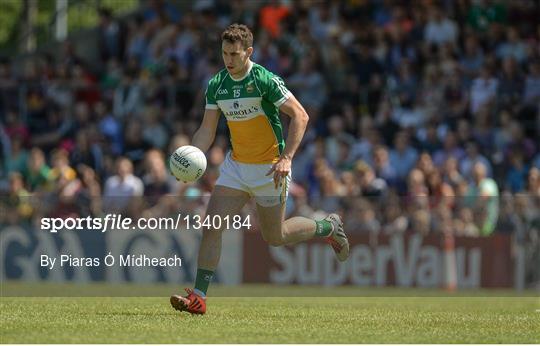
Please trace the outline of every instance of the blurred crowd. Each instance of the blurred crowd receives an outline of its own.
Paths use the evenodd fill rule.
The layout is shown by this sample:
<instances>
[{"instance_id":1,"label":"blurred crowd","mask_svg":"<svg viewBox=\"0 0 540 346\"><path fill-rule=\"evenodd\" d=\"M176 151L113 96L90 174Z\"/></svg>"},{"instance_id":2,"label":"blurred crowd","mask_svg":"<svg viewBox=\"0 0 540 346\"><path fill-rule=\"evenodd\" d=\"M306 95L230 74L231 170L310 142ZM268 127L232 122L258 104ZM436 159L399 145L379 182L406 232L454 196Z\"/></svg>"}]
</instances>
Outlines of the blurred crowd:
<instances>
[{"instance_id":1,"label":"blurred crowd","mask_svg":"<svg viewBox=\"0 0 540 346\"><path fill-rule=\"evenodd\" d=\"M97 215L113 211L136 215L173 213L183 208L202 212L229 145L226 124L221 121L216 142L208 153L209 168L203 178L195 184L178 183L168 172L167 156L180 145L187 144L200 123L204 109L204 94L208 80L222 68L220 32L231 22L246 23L255 33L253 60L281 76L309 113L311 121L303 142L294 159L288 214L315 217L334 211L342 212L350 232L443 234L483 236L496 232L512 233L537 245L540 226L540 43L539 4L535 1L394 1L372 0L316 1L195 1L188 9L185 2L153 0L133 15L115 19L107 9L100 9L100 23L96 31L100 60L90 60L77 52L77 42L65 41L57 54L37 54L21 63L8 58L0 62L0 140L2 151L2 196L7 208L0 222L31 221L42 215Z\"/></svg>"}]
</instances>

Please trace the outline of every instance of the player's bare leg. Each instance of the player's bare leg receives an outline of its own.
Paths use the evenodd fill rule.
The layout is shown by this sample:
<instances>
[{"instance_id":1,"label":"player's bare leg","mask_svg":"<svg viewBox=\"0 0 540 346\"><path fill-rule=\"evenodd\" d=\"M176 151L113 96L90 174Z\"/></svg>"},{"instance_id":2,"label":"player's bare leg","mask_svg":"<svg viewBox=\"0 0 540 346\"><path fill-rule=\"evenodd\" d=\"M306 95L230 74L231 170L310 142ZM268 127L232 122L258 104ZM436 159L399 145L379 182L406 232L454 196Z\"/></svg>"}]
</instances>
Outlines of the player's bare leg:
<instances>
[{"instance_id":1,"label":"player's bare leg","mask_svg":"<svg viewBox=\"0 0 540 346\"><path fill-rule=\"evenodd\" d=\"M276 246L280 246L286 244L291 244L307 240L314 237L316 228L316 224L314 220L303 217L294 217L284 221L285 209L285 204L279 204L274 206L266 207L257 204L258 219L260 224L262 237L269 245ZM276 222L276 220L280 220L282 222Z\"/></svg>"},{"instance_id":2,"label":"player's bare leg","mask_svg":"<svg viewBox=\"0 0 540 346\"><path fill-rule=\"evenodd\" d=\"M284 220L285 210L285 204L280 204L269 207L264 207L257 204L258 217L260 224L262 236L271 246L279 246L288 244L292 244L310 239L317 236L324 237L326 242L331 245L340 261L345 261L349 255L349 244L343 228L343 224L340 218L337 214L331 214L321 221L317 221L304 217L294 217ZM276 222L276 220L281 220L281 222Z\"/></svg>"},{"instance_id":3,"label":"player's bare leg","mask_svg":"<svg viewBox=\"0 0 540 346\"><path fill-rule=\"evenodd\" d=\"M199 249L197 275L194 290L187 289L188 296L173 295L170 299L171 304L176 310L185 311L195 314L204 314L206 310L205 298L207 289L219 262L221 253L223 228L221 229L203 229L203 234ZM246 192L219 185L216 185L209 202L206 215L214 216L217 215L223 220L227 215L232 219L234 215L238 215L250 197Z\"/></svg>"},{"instance_id":4,"label":"player's bare leg","mask_svg":"<svg viewBox=\"0 0 540 346\"><path fill-rule=\"evenodd\" d=\"M235 215L239 215L243 208L250 198L247 192L219 185L216 185L214 189L208 205L206 215L214 216L217 215L223 220L227 215L232 219ZM198 268L214 271L218 265L221 253L222 233L226 223L222 222L223 228L218 230L214 229L203 229L203 234L198 255Z\"/></svg>"}]
</instances>

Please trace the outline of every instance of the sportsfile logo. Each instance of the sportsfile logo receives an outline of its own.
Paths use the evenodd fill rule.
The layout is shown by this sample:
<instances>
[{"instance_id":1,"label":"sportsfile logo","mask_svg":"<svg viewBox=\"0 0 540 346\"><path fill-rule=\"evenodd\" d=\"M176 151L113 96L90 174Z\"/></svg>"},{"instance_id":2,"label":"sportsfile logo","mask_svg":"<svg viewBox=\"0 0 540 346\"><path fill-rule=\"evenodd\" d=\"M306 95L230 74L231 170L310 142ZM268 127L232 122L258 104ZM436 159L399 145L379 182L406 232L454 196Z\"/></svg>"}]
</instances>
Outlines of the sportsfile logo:
<instances>
[{"instance_id":1,"label":"sportsfile logo","mask_svg":"<svg viewBox=\"0 0 540 346\"><path fill-rule=\"evenodd\" d=\"M69 217L65 218L53 217L45 217L40 220L40 226L41 230L56 233L59 231L72 231L76 230L91 231L99 231L103 233L109 230L187 230L216 229L238 230L251 228L250 215L245 216L237 215L221 217L220 215L206 215L204 218L197 214L179 214L175 217L143 217L135 219L118 214L107 214L102 217Z\"/></svg>"}]
</instances>

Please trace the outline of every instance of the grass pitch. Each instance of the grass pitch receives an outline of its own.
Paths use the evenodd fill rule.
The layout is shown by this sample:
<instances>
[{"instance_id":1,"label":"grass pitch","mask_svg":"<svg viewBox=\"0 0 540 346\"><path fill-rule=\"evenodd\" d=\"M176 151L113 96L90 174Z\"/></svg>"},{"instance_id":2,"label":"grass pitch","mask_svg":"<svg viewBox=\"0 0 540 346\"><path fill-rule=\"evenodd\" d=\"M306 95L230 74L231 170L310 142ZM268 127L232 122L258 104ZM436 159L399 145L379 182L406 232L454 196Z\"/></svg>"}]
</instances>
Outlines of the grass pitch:
<instances>
[{"instance_id":1,"label":"grass pitch","mask_svg":"<svg viewBox=\"0 0 540 346\"><path fill-rule=\"evenodd\" d=\"M524 296L514 296L510 293L478 291L474 295L463 293L449 294L434 290L423 290L336 288L329 289L309 287L244 286L236 289L212 287L208 301L208 313L204 316L193 316L175 311L170 307L167 293L159 297L74 297L15 297L16 293L30 295L27 285L16 283L2 283L2 296L0 304L0 342L5 343L540 343L540 300L533 291ZM84 286L39 284L41 295L71 293L107 292L111 295L125 293L146 295L150 292L170 291L170 286L140 287L131 285L105 286L95 284ZM240 296L227 297L229 292L235 292Z\"/></svg>"}]
</instances>

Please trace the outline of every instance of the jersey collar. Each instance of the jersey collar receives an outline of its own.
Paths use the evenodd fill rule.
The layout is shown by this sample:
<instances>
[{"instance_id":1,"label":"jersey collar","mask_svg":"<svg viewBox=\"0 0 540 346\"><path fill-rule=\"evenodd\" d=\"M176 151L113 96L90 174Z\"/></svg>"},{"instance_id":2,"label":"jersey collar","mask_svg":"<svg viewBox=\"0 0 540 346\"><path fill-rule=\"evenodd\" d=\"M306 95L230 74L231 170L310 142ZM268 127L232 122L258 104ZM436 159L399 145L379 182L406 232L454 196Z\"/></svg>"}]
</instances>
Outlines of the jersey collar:
<instances>
[{"instance_id":1,"label":"jersey collar","mask_svg":"<svg viewBox=\"0 0 540 346\"><path fill-rule=\"evenodd\" d=\"M229 73L230 78L234 81L238 82L241 81L247 77L251 71L251 70L253 66L253 63L250 59L248 68L245 74L241 77L237 79L238 78L235 78Z\"/></svg>"}]
</instances>

